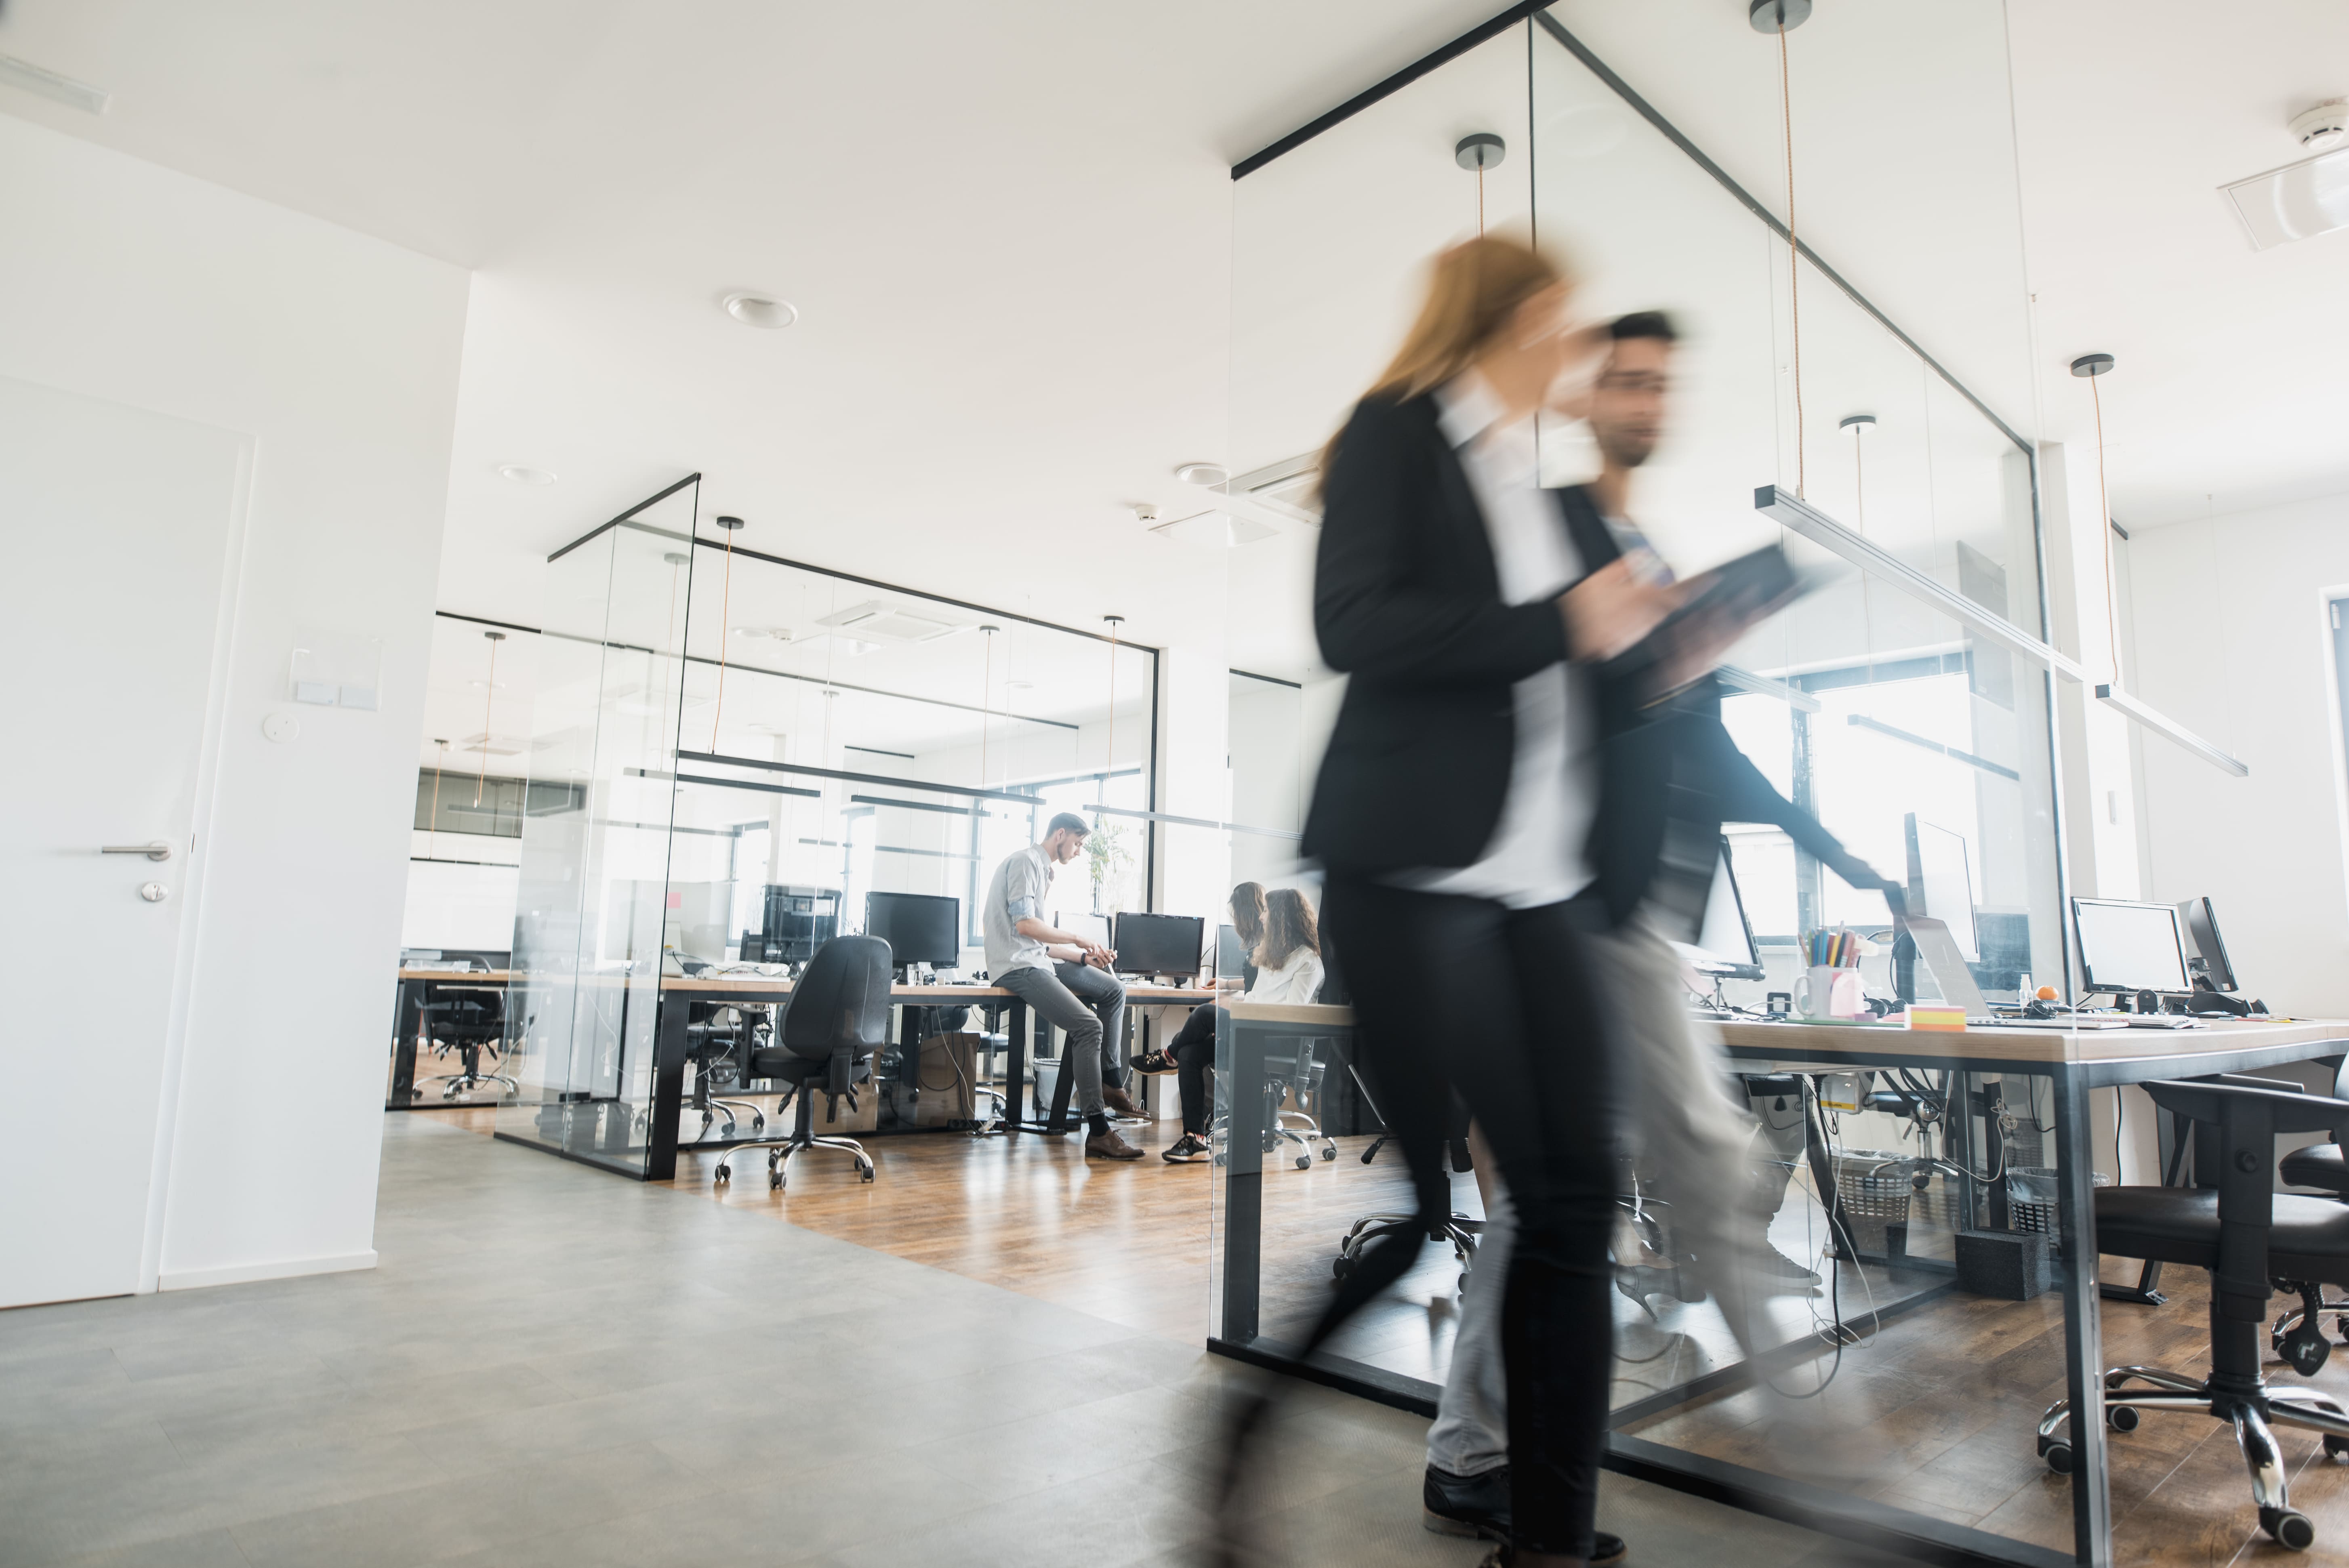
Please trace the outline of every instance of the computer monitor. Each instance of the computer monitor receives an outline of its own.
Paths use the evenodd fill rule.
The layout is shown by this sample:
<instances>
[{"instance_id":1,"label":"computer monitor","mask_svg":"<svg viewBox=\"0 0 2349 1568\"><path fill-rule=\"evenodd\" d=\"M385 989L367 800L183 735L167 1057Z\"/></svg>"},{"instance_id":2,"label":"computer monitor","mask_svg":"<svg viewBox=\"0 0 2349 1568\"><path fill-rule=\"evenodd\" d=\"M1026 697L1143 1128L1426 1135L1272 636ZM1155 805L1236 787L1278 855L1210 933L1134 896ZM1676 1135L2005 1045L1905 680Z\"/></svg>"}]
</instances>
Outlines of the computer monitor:
<instances>
[{"instance_id":1,"label":"computer monitor","mask_svg":"<svg viewBox=\"0 0 2349 1568\"><path fill-rule=\"evenodd\" d=\"M1112 946L1109 917L1087 913L1072 913L1055 911L1051 922L1058 928L1083 940L1103 947Z\"/></svg>"},{"instance_id":2,"label":"computer monitor","mask_svg":"<svg viewBox=\"0 0 2349 1568\"><path fill-rule=\"evenodd\" d=\"M1247 950L1235 926L1228 924L1219 924L1216 929L1216 942L1215 973L1218 978L1244 978L1247 961Z\"/></svg>"},{"instance_id":3,"label":"computer monitor","mask_svg":"<svg viewBox=\"0 0 2349 1568\"><path fill-rule=\"evenodd\" d=\"M916 963L951 966L959 963L962 947L959 898L895 892L871 892L866 899L865 934L878 937L890 944L893 965L903 967Z\"/></svg>"},{"instance_id":4,"label":"computer monitor","mask_svg":"<svg viewBox=\"0 0 2349 1568\"><path fill-rule=\"evenodd\" d=\"M1725 836L1723 840L1696 943L1673 944L1699 973L1722 978L1757 980L1766 977L1734 877L1730 847Z\"/></svg>"},{"instance_id":5,"label":"computer monitor","mask_svg":"<svg viewBox=\"0 0 2349 1568\"><path fill-rule=\"evenodd\" d=\"M2171 905L2074 897L2071 903L2086 989L2093 992L2132 993L2142 990L2181 995L2190 989L2178 910Z\"/></svg>"},{"instance_id":6,"label":"computer monitor","mask_svg":"<svg viewBox=\"0 0 2349 1568\"><path fill-rule=\"evenodd\" d=\"M1204 917L1122 912L1114 917L1112 947L1116 954L1115 966L1119 973L1140 975L1195 976L1200 973L1206 932Z\"/></svg>"},{"instance_id":7,"label":"computer monitor","mask_svg":"<svg viewBox=\"0 0 2349 1568\"><path fill-rule=\"evenodd\" d=\"M2233 993L2240 987L2220 934L2211 901L2206 896L2185 901L2176 906L2182 917L2188 940L2188 958L2190 975L2199 975L2207 980L2212 990Z\"/></svg>"},{"instance_id":8,"label":"computer monitor","mask_svg":"<svg viewBox=\"0 0 2349 1568\"><path fill-rule=\"evenodd\" d=\"M812 959L816 949L837 934L839 893L829 888L768 883L762 890L763 930L755 944L746 939L744 960L775 963L803 963Z\"/></svg>"},{"instance_id":9,"label":"computer monitor","mask_svg":"<svg viewBox=\"0 0 2349 1568\"><path fill-rule=\"evenodd\" d=\"M1908 860L1907 914L1938 919L1947 928L1961 956L1970 963L1980 959L1967 843L1962 835L1920 820L1913 812L1905 817Z\"/></svg>"}]
</instances>

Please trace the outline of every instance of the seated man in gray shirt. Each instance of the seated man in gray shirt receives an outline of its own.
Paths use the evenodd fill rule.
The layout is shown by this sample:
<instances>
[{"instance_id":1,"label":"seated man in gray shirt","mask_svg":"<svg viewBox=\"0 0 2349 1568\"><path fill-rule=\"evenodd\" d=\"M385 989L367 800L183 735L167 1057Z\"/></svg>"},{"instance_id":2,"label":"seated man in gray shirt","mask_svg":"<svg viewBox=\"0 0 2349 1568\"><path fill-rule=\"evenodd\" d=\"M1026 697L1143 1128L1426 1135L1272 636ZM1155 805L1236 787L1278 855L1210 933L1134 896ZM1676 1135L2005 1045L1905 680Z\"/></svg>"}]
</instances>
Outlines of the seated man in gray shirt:
<instances>
[{"instance_id":1,"label":"seated man in gray shirt","mask_svg":"<svg viewBox=\"0 0 2349 1568\"><path fill-rule=\"evenodd\" d=\"M1120 1086L1104 1087L1104 1070L1115 1073L1113 1054L1122 1048L1124 987L1110 972L1112 953L1049 923L1041 917L1056 868L1077 857L1091 829L1083 818L1065 811L1052 817L1043 841L1009 855L993 875L982 908L986 955L992 982L1019 995L1037 1015L1067 1033L1062 1069L1071 1073L1075 1099L1088 1124L1087 1157L1137 1161L1144 1150L1124 1140L1110 1125L1108 1112L1140 1116L1140 1109Z\"/></svg>"}]
</instances>

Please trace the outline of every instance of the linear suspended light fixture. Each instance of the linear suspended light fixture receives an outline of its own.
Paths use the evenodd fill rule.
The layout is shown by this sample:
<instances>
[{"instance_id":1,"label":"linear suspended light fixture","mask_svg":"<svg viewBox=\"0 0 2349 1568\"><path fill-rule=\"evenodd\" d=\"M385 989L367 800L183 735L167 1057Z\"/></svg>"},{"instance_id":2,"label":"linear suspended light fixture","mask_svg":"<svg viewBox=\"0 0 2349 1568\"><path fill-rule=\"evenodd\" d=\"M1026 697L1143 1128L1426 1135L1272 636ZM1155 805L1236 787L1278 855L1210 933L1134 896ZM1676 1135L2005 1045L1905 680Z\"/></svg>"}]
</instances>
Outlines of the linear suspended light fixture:
<instances>
[{"instance_id":1,"label":"linear suspended light fixture","mask_svg":"<svg viewBox=\"0 0 2349 1568\"><path fill-rule=\"evenodd\" d=\"M2096 698L2136 723L2157 733L2237 777L2248 777L2249 766L2130 696L2105 684L2092 683L2082 666L2042 640L1889 552L1807 502L1772 483L1755 490L1755 510L1863 570L1884 579L1911 596L2003 647L2072 681L2092 686Z\"/></svg>"},{"instance_id":2,"label":"linear suspended light fixture","mask_svg":"<svg viewBox=\"0 0 2349 1568\"><path fill-rule=\"evenodd\" d=\"M1723 665L1713 672L1721 684L1734 690L1773 698L1802 712L1814 713L1821 711L1823 706L1816 697L1797 686L1753 673L1737 666Z\"/></svg>"}]
</instances>

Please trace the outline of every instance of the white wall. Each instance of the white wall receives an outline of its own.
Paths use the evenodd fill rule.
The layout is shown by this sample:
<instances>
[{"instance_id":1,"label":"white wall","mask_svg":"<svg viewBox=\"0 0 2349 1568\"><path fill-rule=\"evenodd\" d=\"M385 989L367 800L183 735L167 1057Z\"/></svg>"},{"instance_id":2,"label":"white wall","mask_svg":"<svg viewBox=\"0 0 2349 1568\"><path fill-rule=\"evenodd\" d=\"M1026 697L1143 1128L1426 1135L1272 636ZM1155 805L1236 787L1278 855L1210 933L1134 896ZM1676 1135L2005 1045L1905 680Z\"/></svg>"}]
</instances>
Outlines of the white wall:
<instances>
[{"instance_id":1,"label":"white wall","mask_svg":"<svg viewBox=\"0 0 2349 1568\"><path fill-rule=\"evenodd\" d=\"M468 286L464 272L306 217L4 116L0 119L0 373L240 431L255 438L256 463L237 594L214 810L197 830L202 884L175 1116L169 1110L145 1280L172 1286L370 1264L384 1066L414 800L415 764ZM320 627L383 640L382 705L375 713L303 707L300 739L281 747L263 739L262 717L281 709L296 626Z\"/></svg>"},{"instance_id":2,"label":"white wall","mask_svg":"<svg viewBox=\"0 0 2349 1568\"><path fill-rule=\"evenodd\" d=\"M2331 658L2323 603L2326 592L2349 589L2349 496L2338 496L2135 532L2129 547L2137 645L2136 687L2147 702L2247 762L2251 776L2239 780L2154 735L2143 743L2147 897L2164 902L2210 895L2243 987L2283 1014L2349 1016L2349 880L2344 880L2341 796L2343 758L2328 672Z\"/></svg>"}]
</instances>

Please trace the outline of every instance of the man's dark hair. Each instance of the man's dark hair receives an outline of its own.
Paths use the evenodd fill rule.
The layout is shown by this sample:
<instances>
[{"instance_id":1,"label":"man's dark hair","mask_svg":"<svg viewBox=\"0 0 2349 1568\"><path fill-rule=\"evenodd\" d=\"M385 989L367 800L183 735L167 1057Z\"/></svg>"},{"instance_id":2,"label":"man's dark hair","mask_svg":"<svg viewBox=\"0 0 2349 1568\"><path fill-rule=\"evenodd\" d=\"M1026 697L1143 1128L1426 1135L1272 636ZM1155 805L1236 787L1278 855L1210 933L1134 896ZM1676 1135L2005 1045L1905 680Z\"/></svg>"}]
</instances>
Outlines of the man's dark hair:
<instances>
[{"instance_id":1,"label":"man's dark hair","mask_svg":"<svg viewBox=\"0 0 2349 1568\"><path fill-rule=\"evenodd\" d=\"M1071 812L1061 812L1051 818L1047 828L1046 837L1064 830L1082 836L1088 836L1092 830L1091 825L1080 815Z\"/></svg>"},{"instance_id":2,"label":"man's dark hair","mask_svg":"<svg viewBox=\"0 0 2349 1568\"><path fill-rule=\"evenodd\" d=\"M1609 325L1610 339L1619 342L1629 339L1652 339L1670 345L1677 343L1679 335L1670 316L1662 311L1650 310L1629 314L1614 319Z\"/></svg>"}]
</instances>

